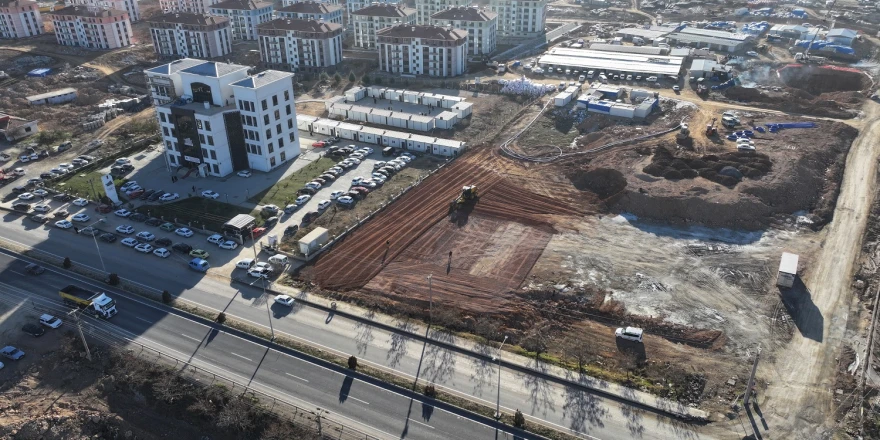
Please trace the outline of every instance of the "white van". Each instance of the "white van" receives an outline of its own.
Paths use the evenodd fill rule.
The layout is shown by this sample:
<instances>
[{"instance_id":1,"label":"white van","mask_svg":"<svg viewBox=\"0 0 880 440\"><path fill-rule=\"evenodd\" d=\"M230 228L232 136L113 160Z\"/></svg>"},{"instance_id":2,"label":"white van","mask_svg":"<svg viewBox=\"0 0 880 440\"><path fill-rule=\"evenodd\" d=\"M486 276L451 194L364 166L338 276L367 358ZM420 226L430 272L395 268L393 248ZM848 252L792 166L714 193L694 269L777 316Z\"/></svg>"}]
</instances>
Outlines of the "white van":
<instances>
[{"instance_id":1,"label":"white van","mask_svg":"<svg viewBox=\"0 0 880 440\"><path fill-rule=\"evenodd\" d=\"M595 71L592 70L588 71L587 76L588 79L592 79L594 76L594 72Z\"/></svg>"},{"instance_id":2,"label":"white van","mask_svg":"<svg viewBox=\"0 0 880 440\"><path fill-rule=\"evenodd\" d=\"M600 82L605 83L607 83L608 79L606 75L604 74L600 74L599 77Z\"/></svg>"},{"instance_id":3,"label":"white van","mask_svg":"<svg viewBox=\"0 0 880 440\"><path fill-rule=\"evenodd\" d=\"M586 78L586 76L584 75L580 75L578 79L579 82L581 83L585 82Z\"/></svg>"},{"instance_id":4,"label":"white van","mask_svg":"<svg viewBox=\"0 0 880 440\"><path fill-rule=\"evenodd\" d=\"M269 262L275 265L281 265L283 266L288 264L288 257L284 255L280 254L276 254L268 259Z\"/></svg>"}]
</instances>

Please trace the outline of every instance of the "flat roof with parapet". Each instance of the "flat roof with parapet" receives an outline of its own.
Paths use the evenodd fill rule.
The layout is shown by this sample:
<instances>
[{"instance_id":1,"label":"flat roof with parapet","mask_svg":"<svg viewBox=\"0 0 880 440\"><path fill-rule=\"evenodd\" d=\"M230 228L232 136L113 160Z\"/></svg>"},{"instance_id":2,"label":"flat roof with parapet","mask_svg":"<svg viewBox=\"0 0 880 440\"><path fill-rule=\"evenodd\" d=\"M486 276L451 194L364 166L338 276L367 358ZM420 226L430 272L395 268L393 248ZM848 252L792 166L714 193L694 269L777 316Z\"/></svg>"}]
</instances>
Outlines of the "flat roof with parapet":
<instances>
[{"instance_id":1,"label":"flat roof with parapet","mask_svg":"<svg viewBox=\"0 0 880 440\"><path fill-rule=\"evenodd\" d=\"M684 59L683 57L679 57L598 51L581 49L552 49L548 55L541 56L538 62L542 65L547 65L630 72L663 75L679 75Z\"/></svg>"}]
</instances>

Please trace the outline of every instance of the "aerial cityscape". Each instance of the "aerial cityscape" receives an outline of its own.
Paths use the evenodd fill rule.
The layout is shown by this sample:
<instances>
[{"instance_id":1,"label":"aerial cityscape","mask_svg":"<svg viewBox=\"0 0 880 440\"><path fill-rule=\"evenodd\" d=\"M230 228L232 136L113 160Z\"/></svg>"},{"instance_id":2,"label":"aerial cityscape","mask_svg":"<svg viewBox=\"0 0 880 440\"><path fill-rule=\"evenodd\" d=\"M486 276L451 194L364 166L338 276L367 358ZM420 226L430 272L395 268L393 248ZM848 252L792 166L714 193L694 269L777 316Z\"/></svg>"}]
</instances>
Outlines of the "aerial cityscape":
<instances>
[{"instance_id":1,"label":"aerial cityscape","mask_svg":"<svg viewBox=\"0 0 880 440\"><path fill-rule=\"evenodd\" d=\"M0 0L0 439L523 440L880 439L880 359L876 310L880 293L880 2L867 0L656 1L629 0Z\"/></svg>"}]
</instances>

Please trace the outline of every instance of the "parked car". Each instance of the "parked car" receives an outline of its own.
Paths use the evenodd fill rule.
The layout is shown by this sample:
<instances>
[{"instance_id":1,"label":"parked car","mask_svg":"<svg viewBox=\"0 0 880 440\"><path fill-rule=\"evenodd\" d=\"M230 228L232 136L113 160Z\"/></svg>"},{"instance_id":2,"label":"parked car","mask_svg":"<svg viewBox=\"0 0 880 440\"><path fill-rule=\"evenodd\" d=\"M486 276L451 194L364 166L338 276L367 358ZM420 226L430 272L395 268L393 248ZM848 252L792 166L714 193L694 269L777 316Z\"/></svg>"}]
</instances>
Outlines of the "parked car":
<instances>
[{"instance_id":1,"label":"parked car","mask_svg":"<svg viewBox=\"0 0 880 440\"><path fill-rule=\"evenodd\" d=\"M100 239L105 242L112 243L116 241L117 239L116 235L115 235L111 233L105 233L101 235L100 234Z\"/></svg>"},{"instance_id":2,"label":"parked car","mask_svg":"<svg viewBox=\"0 0 880 440\"><path fill-rule=\"evenodd\" d=\"M162 237L154 241L157 246L168 247L172 245L172 239Z\"/></svg>"},{"instance_id":3,"label":"parked car","mask_svg":"<svg viewBox=\"0 0 880 440\"><path fill-rule=\"evenodd\" d=\"M237 261L236 263L236 267L248 270L256 263L256 260L251 258L247 258Z\"/></svg>"},{"instance_id":4,"label":"parked car","mask_svg":"<svg viewBox=\"0 0 880 440\"><path fill-rule=\"evenodd\" d=\"M296 225L292 225L287 227L286 227L283 234L285 236L292 236L296 234L300 228Z\"/></svg>"},{"instance_id":5,"label":"parked car","mask_svg":"<svg viewBox=\"0 0 880 440\"><path fill-rule=\"evenodd\" d=\"M642 342L643 332L642 328L630 327L623 328L617 328L614 335L618 338L641 343Z\"/></svg>"},{"instance_id":6,"label":"parked car","mask_svg":"<svg viewBox=\"0 0 880 440\"><path fill-rule=\"evenodd\" d=\"M61 229L69 229L73 227L73 225L70 221L66 220L60 220L56 222L55 221L55 226Z\"/></svg>"},{"instance_id":7,"label":"parked car","mask_svg":"<svg viewBox=\"0 0 880 440\"><path fill-rule=\"evenodd\" d=\"M248 273L251 277L267 279L271 276L272 271L270 268L264 267L258 268L256 267L249 270Z\"/></svg>"},{"instance_id":8,"label":"parked car","mask_svg":"<svg viewBox=\"0 0 880 440\"><path fill-rule=\"evenodd\" d=\"M80 229L80 233L81 235L85 235L93 237L99 235L100 231L91 226Z\"/></svg>"},{"instance_id":9,"label":"parked car","mask_svg":"<svg viewBox=\"0 0 880 440\"><path fill-rule=\"evenodd\" d=\"M139 245L140 243L135 239L131 237L129 237L124 239L120 242L125 246L130 247L134 247Z\"/></svg>"},{"instance_id":10,"label":"parked car","mask_svg":"<svg viewBox=\"0 0 880 440\"><path fill-rule=\"evenodd\" d=\"M179 228L175 230L176 234L183 237L190 237L194 235L193 231L187 228Z\"/></svg>"},{"instance_id":11,"label":"parked car","mask_svg":"<svg viewBox=\"0 0 880 440\"><path fill-rule=\"evenodd\" d=\"M278 213L280 209L277 205L271 204L267 205L264 205L261 210L262 215L270 215L270 216L274 215Z\"/></svg>"},{"instance_id":12,"label":"parked car","mask_svg":"<svg viewBox=\"0 0 880 440\"><path fill-rule=\"evenodd\" d=\"M194 249L188 253L191 257L203 259L208 259L210 254L206 251L201 249Z\"/></svg>"},{"instance_id":13,"label":"parked car","mask_svg":"<svg viewBox=\"0 0 880 440\"><path fill-rule=\"evenodd\" d=\"M328 200L321 200L318 205L318 210L324 210L330 207L331 206L331 202Z\"/></svg>"},{"instance_id":14,"label":"parked car","mask_svg":"<svg viewBox=\"0 0 880 440\"><path fill-rule=\"evenodd\" d=\"M44 328L36 324L28 323L22 327L22 331L35 337L38 337L44 334L45 332Z\"/></svg>"},{"instance_id":15,"label":"parked car","mask_svg":"<svg viewBox=\"0 0 880 440\"><path fill-rule=\"evenodd\" d=\"M24 357L25 353L13 346L7 346L0 350L0 355L9 359L14 360L19 360Z\"/></svg>"},{"instance_id":16,"label":"parked car","mask_svg":"<svg viewBox=\"0 0 880 440\"><path fill-rule=\"evenodd\" d=\"M330 199L334 201L346 193L344 191L336 190L338 191L333 191L330 195Z\"/></svg>"},{"instance_id":17,"label":"parked car","mask_svg":"<svg viewBox=\"0 0 880 440\"><path fill-rule=\"evenodd\" d=\"M355 200L350 196L342 196L337 199L337 203L341 205L348 206L349 206L353 205Z\"/></svg>"},{"instance_id":18,"label":"parked car","mask_svg":"<svg viewBox=\"0 0 880 440\"><path fill-rule=\"evenodd\" d=\"M42 204L38 204L33 206L33 210L38 212L42 212L44 213L49 212L52 208L48 205Z\"/></svg>"},{"instance_id":19,"label":"parked car","mask_svg":"<svg viewBox=\"0 0 880 440\"><path fill-rule=\"evenodd\" d=\"M152 251L153 254L161 258L168 258L171 254L167 249L163 248L158 248Z\"/></svg>"},{"instance_id":20,"label":"parked car","mask_svg":"<svg viewBox=\"0 0 880 440\"><path fill-rule=\"evenodd\" d=\"M83 213L79 213L79 214L74 215L71 220L74 222L86 222L90 220L90 216L87 214Z\"/></svg>"},{"instance_id":21,"label":"parked car","mask_svg":"<svg viewBox=\"0 0 880 440\"><path fill-rule=\"evenodd\" d=\"M222 235L218 234L214 234L210 236L209 236L206 241L213 244L218 244L218 245L224 241L224 237Z\"/></svg>"},{"instance_id":22,"label":"parked car","mask_svg":"<svg viewBox=\"0 0 880 440\"><path fill-rule=\"evenodd\" d=\"M219 195L220 194L210 190L206 190L201 193L202 197L216 200L219 196Z\"/></svg>"},{"instance_id":23,"label":"parked car","mask_svg":"<svg viewBox=\"0 0 880 440\"><path fill-rule=\"evenodd\" d=\"M164 202L176 200L180 198L180 195L177 193L166 193L159 198L159 201L163 201Z\"/></svg>"},{"instance_id":24,"label":"parked car","mask_svg":"<svg viewBox=\"0 0 880 440\"><path fill-rule=\"evenodd\" d=\"M25 267L25 271L30 274L34 275L38 275L44 273L46 269L44 267L34 263L30 263Z\"/></svg>"},{"instance_id":25,"label":"parked car","mask_svg":"<svg viewBox=\"0 0 880 440\"><path fill-rule=\"evenodd\" d=\"M284 209L284 214L288 215L293 213L294 212L298 209L299 205L295 204L288 204Z\"/></svg>"},{"instance_id":26,"label":"parked car","mask_svg":"<svg viewBox=\"0 0 880 440\"><path fill-rule=\"evenodd\" d=\"M170 222L166 222L159 227L160 230L168 232L174 231L176 229L176 225L175 224Z\"/></svg>"},{"instance_id":27,"label":"parked car","mask_svg":"<svg viewBox=\"0 0 880 440\"><path fill-rule=\"evenodd\" d=\"M146 231L140 231L136 236L140 241L145 242L150 242L154 240L155 239L155 235L150 232Z\"/></svg>"},{"instance_id":28,"label":"parked car","mask_svg":"<svg viewBox=\"0 0 880 440\"><path fill-rule=\"evenodd\" d=\"M89 202L87 199L81 198L77 198L79 199L75 199L72 203L74 205L82 207L86 206L90 203Z\"/></svg>"},{"instance_id":29,"label":"parked car","mask_svg":"<svg viewBox=\"0 0 880 440\"><path fill-rule=\"evenodd\" d=\"M249 170L242 170L237 173L237 175L240 177L248 178L252 176L252 172Z\"/></svg>"},{"instance_id":30,"label":"parked car","mask_svg":"<svg viewBox=\"0 0 880 440\"><path fill-rule=\"evenodd\" d=\"M130 220L140 222L146 221L149 217L145 214L141 213L133 213L129 218Z\"/></svg>"},{"instance_id":31,"label":"parked car","mask_svg":"<svg viewBox=\"0 0 880 440\"><path fill-rule=\"evenodd\" d=\"M295 201L296 205L302 205L309 201L312 197L309 195L299 195L301 196L297 197Z\"/></svg>"},{"instance_id":32,"label":"parked car","mask_svg":"<svg viewBox=\"0 0 880 440\"><path fill-rule=\"evenodd\" d=\"M117 216L125 218L130 216L132 213L132 212L125 209L120 209L116 211L113 213Z\"/></svg>"},{"instance_id":33,"label":"parked car","mask_svg":"<svg viewBox=\"0 0 880 440\"><path fill-rule=\"evenodd\" d=\"M44 224L50 220L50 217L44 214L36 214L29 217L32 220L38 223Z\"/></svg>"},{"instance_id":34,"label":"parked car","mask_svg":"<svg viewBox=\"0 0 880 440\"><path fill-rule=\"evenodd\" d=\"M234 250L238 247L238 243L235 243L237 242L230 240L228 240L218 245L220 248L226 250Z\"/></svg>"},{"instance_id":35,"label":"parked car","mask_svg":"<svg viewBox=\"0 0 880 440\"><path fill-rule=\"evenodd\" d=\"M147 243L141 243L136 246L135 245L135 250L140 252L143 253L150 253L154 250L153 246Z\"/></svg>"},{"instance_id":36,"label":"parked car","mask_svg":"<svg viewBox=\"0 0 880 440\"><path fill-rule=\"evenodd\" d=\"M160 219L156 218L150 218L145 221L145 223L146 225L151 226L158 226L163 223L162 222Z\"/></svg>"},{"instance_id":37,"label":"parked car","mask_svg":"<svg viewBox=\"0 0 880 440\"><path fill-rule=\"evenodd\" d=\"M116 232L118 232L126 235L131 234L135 232L134 228L130 225L120 225L115 228Z\"/></svg>"},{"instance_id":38,"label":"parked car","mask_svg":"<svg viewBox=\"0 0 880 440\"><path fill-rule=\"evenodd\" d=\"M52 315L46 314L42 314L39 319L40 324L50 328L56 329L60 327L63 323L60 319Z\"/></svg>"},{"instance_id":39,"label":"parked car","mask_svg":"<svg viewBox=\"0 0 880 440\"><path fill-rule=\"evenodd\" d=\"M74 199L72 195L61 193L61 194L57 194L52 197L53 200L61 202L68 202Z\"/></svg>"},{"instance_id":40,"label":"parked car","mask_svg":"<svg viewBox=\"0 0 880 440\"><path fill-rule=\"evenodd\" d=\"M260 236L265 233L266 229L267 228L261 227L257 227L252 230L252 236L255 238Z\"/></svg>"},{"instance_id":41,"label":"parked car","mask_svg":"<svg viewBox=\"0 0 880 440\"><path fill-rule=\"evenodd\" d=\"M172 250L186 254L188 254L194 248L188 244L184 243L180 242L182 243L177 243L172 246Z\"/></svg>"}]
</instances>

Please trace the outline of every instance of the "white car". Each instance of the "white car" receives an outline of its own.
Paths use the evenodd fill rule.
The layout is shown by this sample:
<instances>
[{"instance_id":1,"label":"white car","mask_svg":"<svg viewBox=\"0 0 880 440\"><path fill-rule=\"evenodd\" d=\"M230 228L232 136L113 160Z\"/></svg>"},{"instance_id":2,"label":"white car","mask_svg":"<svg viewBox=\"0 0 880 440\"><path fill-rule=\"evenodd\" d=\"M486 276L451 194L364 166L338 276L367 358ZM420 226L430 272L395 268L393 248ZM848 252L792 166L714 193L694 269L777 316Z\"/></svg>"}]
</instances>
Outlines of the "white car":
<instances>
[{"instance_id":1,"label":"white car","mask_svg":"<svg viewBox=\"0 0 880 440\"><path fill-rule=\"evenodd\" d=\"M307 188L310 188L316 190L317 190L321 189L322 185L318 182L313 182L315 181L305 184L306 189Z\"/></svg>"},{"instance_id":2,"label":"white car","mask_svg":"<svg viewBox=\"0 0 880 440\"><path fill-rule=\"evenodd\" d=\"M160 197L159 201L169 201L176 200L180 198L180 195L177 193L169 193L171 194L166 194Z\"/></svg>"},{"instance_id":3,"label":"white car","mask_svg":"<svg viewBox=\"0 0 880 440\"><path fill-rule=\"evenodd\" d=\"M318 210L324 210L331 206L331 202L328 200L321 200L318 205Z\"/></svg>"},{"instance_id":4,"label":"white car","mask_svg":"<svg viewBox=\"0 0 880 440\"><path fill-rule=\"evenodd\" d=\"M131 162L131 160L127 158L120 158L115 161L116 166L117 165L123 165L130 164Z\"/></svg>"},{"instance_id":5,"label":"white car","mask_svg":"<svg viewBox=\"0 0 880 440\"><path fill-rule=\"evenodd\" d=\"M220 194L210 190L206 190L201 193L202 198L203 197L208 198L216 200L219 196L219 195Z\"/></svg>"},{"instance_id":6,"label":"white car","mask_svg":"<svg viewBox=\"0 0 880 440\"><path fill-rule=\"evenodd\" d=\"M382 161L376 161L378 162L374 163L374 169L378 169L384 166L388 162Z\"/></svg>"},{"instance_id":7,"label":"white car","mask_svg":"<svg viewBox=\"0 0 880 440\"><path fill-rule=\"evenodd\" d=\"M148 242L152 241L155 239L155 235L147 231L142 231L137 234L136 237L141 240Z\"/></svg>"},{"instance_id":8,"label":"white car","mask_svg":"<svg viewBox=\"0 0 880 440\"><path fill-rule=\"evenodd\" d=\"M175 230L176 234L183 237L190 237L194 235L193 231L187 228L179 228Z\"/></svg>"},{"instance_id":9,"label":"white car","mask_svg":"<svg viewBox=\"0 0 880 440\"><path fill-rule=\"evenodd\" d=\"M374 151L372 148L368 147L363 147L358 150L368 155L372 154Z\"/></svg>"},{"instance_id":10,"label":"white car","mask_svg":"<svg viewBox=\"0 0 880 440\"><path fill-rule=\"evenodd\" d=\"M31 193L26 192L21 194L17 197L20 200L33 200L36 196Z\"/></svg>"},{"instance_id":11,"label":"white car","mask_svg":"<svg viewBox=\"0 0 880 440\"><path fill-rule=\"evenodd\" d=\"M286 306L291 307L295 301L291 296L287 295L279 295L275 297L275 302L282 305Z\"/></svg>"},{"instance_id":12,"label":"white car","mask_svg":"<svg viewBox=\"0 0 880 440\"><path fill-rule=\"evenodd\" d=\"M241 177L247 178L252 176L252 172L248 170L242 170L238 172L237 175Z\"/></svg>"},{"instance_id":13,"label":"white car","mask_svg":"<svg viewBox=\"0 0 880 440\"><path fill-rule=\"evenodd\" d=\"M172 254L167 249L163 248L160 248L153 250L153 254L161 258L167 258Z\"/></svg>"},{"instance_id":14,"label":"white car","mask_svg":"<svg viewBox=\"0 0 880 440\"><path fill-rule=\"evenodd\" d=\"M215 234L208 237L207 240L210 243L219 245L220 244L224 241L224 237L219 234Z\"/></svg>"},{"instance_id":15,"label":"white car","mask_svg":"<svg viewBox=\"0 0 880 440\"><path fill-rule=\"evenodd\" d=\"M237 248L239 244L233 241L229 240L219 244L219 247L222 249L229 250L233 250Z\"/></svg>"},{"instance_id":16,"label":"white car","mask_svg":"<svg viewBox=\"0 0 880 440\"><path fill-rule=\"evenodd\" d=\"M69 171L67 169L57 168L51 168L49 172L53 174L60 175L67 174Z\"/></svg>"},{"instance_id":17,"label":"white car","mask_svg":"<svg viewBox=\"0 0 880 440\"><path fill-rule=\"evenodd\" d=\"M361 186L369 188L374 188L378 185L376 183L369 179L359 182L361 183L357 186Z\"/></svg>"},{"instance_id":18,"label":"white car","mask_svg":"<svg viewBox=\"0 0 880 440\"><path fill-rule=\"evenodd\" d=\"M77 198L79 199L75 199L72 203L73 205L83 207L88 205L89 203L90 202L86 199L82 198Z\"/></svg>"},{"instance_id":19,"label":"white car","mask_svg":"<svg viewBox=\"0 0 880 440\"><path fill-rule=\"evenodd\" d=\"M239 268L246 269L250 269L255 264L255 260L251 258L245 258L247 259L238 260L240 261L236 262L236 267Z\"/></svg>"},{"instance_id":20,"label":"white car","mask_svg":"<svg viewBox=\"0 0 880 440\"><path fill-rule=\"evenodd\" d=\"M125 218L129 217L132 213L132 212L125 209L120 209L116 211L113 213L117 216Z\"/></svg>"},{"instance_id":21,"label":"white car","mask_svg":"<svg viewBox=\"0 0 880 440\"><path fill-rule=\"evenodd\" d=\"M371 176L371 180L376 181L382 182L383 183L387 180L387 176L383 174L379 173L373 173Z\"/></svg>"},{"instance_id":22,"label":"white car","mask_svg":"<svg viewBox=\"0 0 880 440\"><path fill-rule=\"evenodd\" d=\"M138 185L134 185L134 186L129 187L125 192L126 195L130 195L135 192L143 189L142 187Z\"/></svg>"},{"instance_id":23,"label":"white car","mask_svg":"<svg viewBox=\"0 0 880 440\"><path fill-rule=\"evenodd\" d=\"M48 205L42 204L38 204L33 207L34 212L35 211L40 212L49 212L52 208Z\"/></svg>"},{"instance_id":24,"label":"white car","mask_svg":"<svg viewBox=\"0 0 880 440\"><path fill-rule=\"evenodd\" d=\"M248 271L248 273L251 277L258 278L268 279L271 275L271 268L265 267L255 267Z\"/></svg>"},{"instance_id":25,"label":"white car","mask_svg":"<svg viewBox=\"0 0 880 440\"><path fill-rule=\"evenodd\" d=\"M67 163L62 163L57 166L60 168L71 170L75 167L71 164Z\"/></svg>"},{"instance_id":26,"label":"white car","mask_svg":"<svg viewBox=\"0 0 880 440\"><path fill-rule=\"evenodd\" d=\"M656 82L658 79L658 77L654 76L648 76L646 79L647 81L652 82Z\"/></svg>"},{"instance_id":27,"label":"white car","mask_svg":"<svg viewBox=\"0 0 880 440\"><path fill-rule=\"evenodd\" d=\"M330 172L336 173L338 175L344 173L345 170L343 168L336 166L338 167L333 167L328 170Z\"/></svg>"},{"instance_id":28,"label":"white car","mask_svg":"<svg viewBox=\"0 0 880 440\"><path fill-rule=\"evenodd\" d=\"M24 168L15 168L12 173L18 176L23 176L27 173L26 172Z\"/></svg>"},{"instance_id":29,"label":"white car","mask_svg":"<svg viewBox=\"0 0 880 440\"><path fill-rule=\"evenodd\" d=\"M48 191L47 191L43 189L37 189L32 192L35 196L42 197L44 197L49 195ZM39 179L32 179L30 180L35 180L39 183Z\"/></svg>"},{"instance_id":30,"label":"white car","mask_svg":"<svg viewBox=\"0 0 880 440\"><path fill-rule=\"evenodd\" d=\"M128 191L131 187L138 186L138 182L131 180L133 181L129 181L124 184L120 186L120 190L124 191L122 192Z\"/></svg>"},{"instance_id":31,"label":"white car","mask_svg":"<svg viewBox=\"0 0 880 440\"><path fill-rule=\"evenodd\" d=\"M66 220L60 220L56 222L55 221L55 226L62 229L69 229L73 227L73 225L70 221Z\"/></svg>"},{"instance_id":32,"label":"white car","mask_svg":"<svg viewBox=\"0 0 880 440\"><path fill-rule=\"evenodd\" d=\"M115 230L120 233L125 234L130 234L134 233L134 229L132 226L128 225L119 225Z\"/></svg>"},{"instance_id":33,"label":"white car","mask_svg":"<svg viewBox=\"0 0 880 440\"><path fill-rule=\"evenodd\" d=\"M124 239L120 242L125 246L130 247L134 247L139 245L140 243L135 239L131 237L129 237Z\"/></svg>"},{"instance_id":34,"label":"white car","mask_svg":"<svg viewBox=\"0 0 880 440\"><path fill-rule=\"evenodd\" d=\"M143 253L150 253L154 250L153 246L147 243L140 243L135 247L135 251L136 250Z\"/></svg>"},{"instance_id":35,"label":"white car","mask_svg":"<svg viewBox=\"0 0 880 440\"><path fill-rule=\"evenodd\" d=\"M364 154L361 152L355 152L351 154L350 154L348 158L351 159L363 160L365 158L365 154Z\"/></svg>"},{"instance_id":36,"label":"white car","mask_svg":"<svg viewBox=\"0 0 880 440\"><path fill-rule=\"evenodd\" d=\"M642 343L643 332L642 328L628 327L625 328L617 328L615 332L615 336L619 338L632 341Z\"/></svg>"},{"instance_id":37,"label":"white car","mask_svg":"<svg viewBox=\"0 0 880 440\"><path fill-rule=\"evenodd\" d=\"M753 51L748 51L747 50L746 55L753 57L757 57L760 55L757 52Z\"/></svg>"},{"instance_id":38,"label":"white car","mask_svg":"<svg viewBox=\"0 0 880 440\"><path fill-rule=\"evenodd\" d=\"M74 215L71 220L74 222L86 222L90 220L90 216L87 214L83 213L79 213L79 214Z\"/></svg>"},{"instance_id":39,"label":"white car","mask_svg":"<svg viewBox=\"0 0 880 440\"><path fill-rule=\"evenodd\" d=\"M360 176L356 176L358 177L353 178L351 184L351 186L358 186L364 179L364 177Z\"/></svg>"},{"instance_id":40,"label":"white car","mask_svg":"<svg viewBox=\"0 0 880 440\"><path fill-rule=\"evenodd\" d=\"M338 198L337 201L339 204L346 205L351 205L354 203L354 199L352 197L348 196L345 196Z\"/></svg>"},{"instance_id":41,"label":"white car","mask_svg":"<svg viewBox=\"0 0 880 440\"><path fill-rule=\"evenodd\" d=\"M347 159L346 159L349 163L353 163L355 165L359 165L361 162L361 160L357 158L351 157Z\"/></svg>"},{"instance_id":42,"label":"white car","mask_svg":"<svg viewBox=\"0 0 880 440\"><path fill-rule=\"evenodd\" d=\"M312 197L309 195L301 195L296 198L295 203L298 205L302 205L309 201Z\"/></svg>"},{"instance_id":43,"label":"white car","mask_svg":"<svg viewBox=\"0 0 880 440\"><path fill-rule=\"evenodd\" d=\"M345 192L344 191L336 190L338 191L334 191L330 194L330 198L331 200L335 200L337 199L341 196L345 194Z\"/></svg>"},{"instance_id":44,"label":"white car","mask_svg":"<svg viewBox=\"0 0 880 440\"><path fill-rule=\"evenodd\" d=\"M42 314L40 317L40 323L45 326L55 329L60 327L63 323L61 320L54 316L47 314Z\"/></svg>"}]
</instances>

